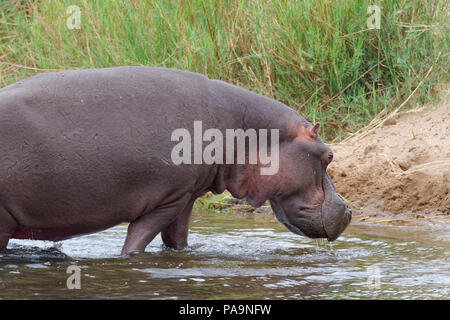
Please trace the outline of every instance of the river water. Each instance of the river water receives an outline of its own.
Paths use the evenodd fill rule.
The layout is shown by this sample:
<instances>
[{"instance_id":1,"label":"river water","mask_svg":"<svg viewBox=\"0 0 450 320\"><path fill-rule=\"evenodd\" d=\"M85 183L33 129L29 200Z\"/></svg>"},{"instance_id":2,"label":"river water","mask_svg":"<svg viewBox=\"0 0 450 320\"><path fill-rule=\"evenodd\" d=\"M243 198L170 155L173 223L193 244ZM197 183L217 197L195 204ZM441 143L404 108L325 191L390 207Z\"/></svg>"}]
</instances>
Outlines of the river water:
<instances>
[{"instance_id":1,"label":"river water","mask_svg":"<svg viewBox=\"0 0 450 320\"><path fill-rule=\"evenodd\" d=\"M353 222L342 236L335 242L321 241L300 237L286 230L272 215L259 214L217 213L197 210L192 217L189 239L190 248L180 251L164 249L159 236L148 246L145 253L124 257L119 255L126 233L127 225L121 225L99 233L83 236L58 243L22 240L11 240L6 254L0 255L0 299L90 299L94 298L141 299L375 299L450 299L450 232L448 224L423 223L419 225L387 226L373 225ZM67 289L76 285L77 269L80 275L80 289ZM75 265L75 273L66 273L70 265Z\"/></svg>"}]
</instances>

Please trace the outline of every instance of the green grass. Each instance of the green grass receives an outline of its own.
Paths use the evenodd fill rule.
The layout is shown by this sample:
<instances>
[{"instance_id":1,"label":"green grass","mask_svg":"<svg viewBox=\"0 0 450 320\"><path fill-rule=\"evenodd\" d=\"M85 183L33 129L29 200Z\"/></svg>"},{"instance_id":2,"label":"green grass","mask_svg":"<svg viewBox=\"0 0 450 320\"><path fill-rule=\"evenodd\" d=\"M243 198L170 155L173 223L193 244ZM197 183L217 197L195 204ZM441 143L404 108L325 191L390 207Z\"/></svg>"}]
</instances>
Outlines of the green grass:
<instances>
[{"instance_id":1,"label":"green grass","mask_svg":"<svg viewBox=\"0 0 450 320\"><path fill-rule=\"evenodd\" d=\"M276 99L297 110L310 121L322 123L322 135L328 140L341 138L345 132L356 130L366 124L381 111L389 112L402 103L423 80L423 83L410 103L426 103L436 98L435 84L448 81L449 9L447 1L401 0L369 1L381 7L381 29L367 30L367 2L359 0L338 1L324 0L281 1L271 0L236 1L207 0L181 1L51 0L45 1L3 0L0 5L0 85L4 86L36 73L53 70L131 65L166 66L197 72L235 84ZM66 10L69 5L78 5L81 10L81 30L69 30L66 25L67 16ZM424 78L431 66L433 70Z\"/></svg>"}]
</instances>

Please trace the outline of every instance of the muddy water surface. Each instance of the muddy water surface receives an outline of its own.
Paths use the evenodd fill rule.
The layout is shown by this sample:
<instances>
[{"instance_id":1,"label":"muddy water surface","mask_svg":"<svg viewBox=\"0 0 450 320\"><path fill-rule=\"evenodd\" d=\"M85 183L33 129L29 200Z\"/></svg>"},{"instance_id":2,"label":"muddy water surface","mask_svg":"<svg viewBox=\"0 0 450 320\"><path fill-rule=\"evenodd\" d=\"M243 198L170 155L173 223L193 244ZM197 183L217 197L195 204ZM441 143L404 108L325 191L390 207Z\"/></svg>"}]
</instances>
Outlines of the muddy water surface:
<instances>
[{"instance_id":1,"label":"muddy water surface","mask_svg":"<svg viewBox=\"0 0 450 320\"><path fill-rule=\"evenodd\" d=\"M39 241L11 240L7 253L0 256L0 299L81 299L104 298L133 299L339 299L343 298L414 299L450 299L450 233L448 224L428 224L401 226L384 226L353 223L339 239L332 243L304 238L289 232L270 215L223 214L211 212L194 212L189 239L190 247L182 251L164 250L159 236L148 246L145 253L126 257L119 256L126 233L126 225L121 225L105 231L57 243ZM67 268L71 265L78 265L81 271L81 289L67 289Z\"/></svg>"}]
</instances>

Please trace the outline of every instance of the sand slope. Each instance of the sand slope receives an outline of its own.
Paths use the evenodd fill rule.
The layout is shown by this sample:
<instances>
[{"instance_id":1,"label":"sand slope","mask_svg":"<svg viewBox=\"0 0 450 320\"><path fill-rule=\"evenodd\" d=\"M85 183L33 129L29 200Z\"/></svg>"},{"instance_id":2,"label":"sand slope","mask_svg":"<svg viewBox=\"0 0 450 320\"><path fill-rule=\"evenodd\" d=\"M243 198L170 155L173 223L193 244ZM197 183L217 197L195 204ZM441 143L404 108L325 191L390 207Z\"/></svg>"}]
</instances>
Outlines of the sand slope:
<instances>
[{"instance_id":1,"label":"sand slope","mask_svg":"<svg viewBox=\"0 0 450 320\"><path fill-rule=\"evenodd\" d=\"M398 216L415 217L425 215L450 215L450 104L447 99L445 104L408 111L398 114L368 134L355 136L343 143L331 146L335 155L333 163L329 166L329 171L338 192L350 203L350 207L358 214L381 217L394 215Z\"/></svg>"}]
</instances>

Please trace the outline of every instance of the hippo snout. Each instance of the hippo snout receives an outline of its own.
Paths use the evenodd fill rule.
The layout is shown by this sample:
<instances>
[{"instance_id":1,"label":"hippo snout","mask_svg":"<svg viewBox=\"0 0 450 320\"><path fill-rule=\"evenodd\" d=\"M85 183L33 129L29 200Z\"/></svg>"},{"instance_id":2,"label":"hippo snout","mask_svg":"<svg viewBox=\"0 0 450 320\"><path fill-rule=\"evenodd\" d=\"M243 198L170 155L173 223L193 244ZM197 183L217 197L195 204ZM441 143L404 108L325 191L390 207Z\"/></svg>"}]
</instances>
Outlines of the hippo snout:
<instances>
[{"instance_id":1,"label":"hippo snout","mask_svg":"<svg viewBox=\"0 0 450 320\"><path fill-rule=\"evenodd\" d=\"M352 212L346 205L342 213L335 214L335 216L329 216L323 220L324 230L325 228L326 237L329 241L333 241L337 239L342 233L350 223L352 218Z\"/></svg>"},{"instance_id":2,"label":"hippo snout","mask_svg":"<svg viewBox=\"0 0 450 320\"><path fill-rule=\"evenodd\" d=\"M339 236L346 228L349 224L351 220L352 216L352 212L345 203L341 196L336 192L331 180L327 174L323 177L323 186L325 195L325 199L322 208L322 220L325 232L328 240L332 241L336 240Z\"/></svg>"}]
</instances>

